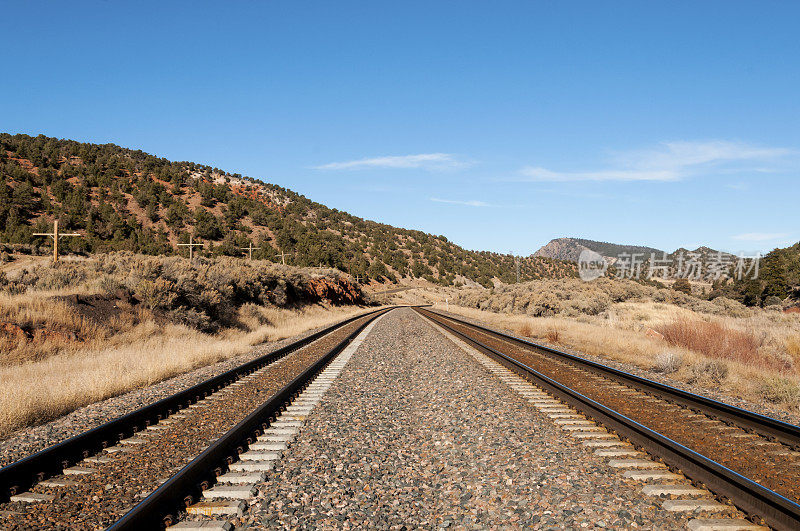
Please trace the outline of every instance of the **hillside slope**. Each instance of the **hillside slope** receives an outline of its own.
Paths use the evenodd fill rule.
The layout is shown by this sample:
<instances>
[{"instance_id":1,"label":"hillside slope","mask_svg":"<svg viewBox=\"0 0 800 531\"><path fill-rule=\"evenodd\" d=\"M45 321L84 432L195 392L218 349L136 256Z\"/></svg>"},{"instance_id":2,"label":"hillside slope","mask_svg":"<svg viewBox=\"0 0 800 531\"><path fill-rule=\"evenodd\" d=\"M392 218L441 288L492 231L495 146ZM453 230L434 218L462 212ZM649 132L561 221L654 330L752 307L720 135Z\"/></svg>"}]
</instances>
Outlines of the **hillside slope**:
<instances>
[{"instance_id":1,"label":"hillside slope","mask_svg":"<svg viewBox=\"0 0 800 531\"><path fill-rule=\"evenodd\" d=\"M757 279L751 275L728 282L716 282L711 296L725 296L735 299L748 305L756 305L769 306L782 305L791 311L800 312L800 242L785 248L777 248L765 255L760 263Z\"/></svg>"},{"instance_id":2,"label":"hillside slope","mask_svg":"<svg viewBox=\"0 0 800 531\"><path fill-rule=\"evenodd\" d=\"M609 258L615 258L623 253L633 254L638 253L642 254L648 258L653 252L658 256L662 255L663 251L650 247L631 245L623 245L578 238L570 238L567 237L554 239L534 253L534 256L577 262L581 252L588 249L594 251L603 256Z\"/></svg>"},{"instance_id":3,"label":"hillside slope","mask_svg":"<svg viewBox=\"0 0 800 531\"><path fill-rule=\"evenodd\" d=\"M175 162L111 144L99 145L38 136L0 134L0 224L3 242L30 245L38 253L38 246L49 247L49 241L31 236L35 232L47 232L56 218L64 229L80 231L86 237L64 239L61 244L68 251L98 252L124 250L148 254L172 254L178 252L175 244L187 242L190 236L205 243L204 254L242 256L242 247L254 244L253 258L281 261L280 253L285 253L287 265L334 267L362 279L395 280L401 277L420 277L446 286L458 283L491 286L493 278L508 283L517 280L513 256L487 252L468 251L439 236L365 220L312 201L283 187L191 162ZM575 277L576 265L546 257L520 258L520 280Z\"/></svg>"},{"instance_id":4,"label":"hillside slope","mask_svg":"<svg viewBox=\"0 0 800 531\"><path fill-rule=\"evenodd\" d=\"M670 276L677 276L679 268L683 271L685 277L688 262L693 261L699 263L700 276L704 278L710 264L721 260L733 267L737 260L737 256L702 246L694 250L679 248L669 254L661 250L644 246L616 244L577 238L558 238L551 241L536 252L534 256L577 262L583 250L591 250L603 256L610 265L617 263L618 259L624 257L629 263L633 258L642 263L646 272L652 257L655 257L655 267L659 264L666 264Z\"/></svg>"}]
</instances>

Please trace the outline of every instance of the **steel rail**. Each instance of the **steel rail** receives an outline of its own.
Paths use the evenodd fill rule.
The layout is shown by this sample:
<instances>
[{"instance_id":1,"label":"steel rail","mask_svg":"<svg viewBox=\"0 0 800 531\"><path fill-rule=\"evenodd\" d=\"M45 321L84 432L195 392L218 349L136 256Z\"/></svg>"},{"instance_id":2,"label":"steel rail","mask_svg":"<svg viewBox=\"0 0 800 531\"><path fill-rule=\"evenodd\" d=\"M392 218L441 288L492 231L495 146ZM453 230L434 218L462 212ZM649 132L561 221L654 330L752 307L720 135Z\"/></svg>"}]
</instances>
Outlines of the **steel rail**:
<instances>
[{"instance_id":1,"label":"steel rail","mask_svg":"<svg viewBox=\"0 0 800 531\"><path fill-rule=\"evenodd\" d=\"M420 314L498 360L506 367L535 381L540 386L578 410L616 432L636 446L661 459L670 466L679 470L692 480L702 484L719 496L724 497L749 514L762 518L771 526L780 530L800 530L800 505L714 461L698 453L556 381L508 355L501 352L434 318L430 314L454 321L469 327L512 339L516 338L431 311L418 310Z\"/></svg>"},{"instance_id":2,"label":"steel rail","mask_svg":"<svg viewBox=\"0 0 800 531\"><path fill-rule=\"evenodd\" d=\"M255 438L268 428L270 423L292 398L303 390L309 382L371 322L392 308L379 311L350 334L294 379L227 432L110 527L107 531L138 531L144 529L162 529L174 521L174 517L181 508L200 498L202 490L214 484L216 476L220 475Z\"/></svg>"},{"instance_id":3,"label":"steel rail","mask_svg":"<svg viewBox=\"0 0 800 531\"><path fill-rule=\"evenodd\" d=\"M284 356L355 320L383 310L374 310L341 321L272 352L243 364L177 393L124 415L0 468L0 503L8 501L10 496L26 490L46 478L62 473L64 469L90 456L148 426L232 383L244 376L279 359Z\"/></svg>"},{"instance_id":4,"label":"steel rail","mask_svg":"<svg viewBox=\"0 0 800 531\"><path fill-rule=\"evenodd\" d=\"M630 385L644 392L687 407L697 412L716 417L724 422L735 424L745 430L757 432L769 439L779 441L800 451L800 426L798 426L711 399L641 377L556 349L527 340L493 329L429 310L425 310L441 317L485 332L526 347L542 351L568 361L605 377L611 377L622 383Z\"/></svg>"}]
</instances>

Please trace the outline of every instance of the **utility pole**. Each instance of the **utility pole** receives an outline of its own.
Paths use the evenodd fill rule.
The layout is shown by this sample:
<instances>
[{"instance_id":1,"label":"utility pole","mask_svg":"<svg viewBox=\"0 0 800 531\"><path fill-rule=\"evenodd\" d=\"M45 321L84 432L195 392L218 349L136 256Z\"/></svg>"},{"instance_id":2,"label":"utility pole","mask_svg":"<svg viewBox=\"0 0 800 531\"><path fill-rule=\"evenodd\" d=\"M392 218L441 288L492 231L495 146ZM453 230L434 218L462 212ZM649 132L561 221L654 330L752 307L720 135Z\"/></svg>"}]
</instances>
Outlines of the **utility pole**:
<instances>
[{"instance_id":1,"label":"utility pole","mask_svg":"<svg viewBox=\"0 0 800 531\"><path fill-rule=\"evenodd\" d=\"M82 235L78 233L59 233L58 228L59 223L57 219L54 222L54 227L52 233L34 233L33 236L47 236L52 237L54 242L53 253L53 261L54 263L58 262L59 254L58 245L58 241L60 237L81 237Z\"/></svg>"},{"instance_id":2,"label":"utility pole","mask_svg":"<svg viewBox=\"0 0 800 531\"><path fill-rule=\"evenodd\" d=\"M252 246L252 242L249 242L249 246L247 247L239 247L239 249L248 251L248 260L252 260L252 250L257 250L262 248L258 247L254 247Z\"/></svg>"},{"instance_id":3,"label":"utility pole","mask_svg":"<svg viewBox=\"0 0 800 531\"><path fill-rule=\"evenodd\" d=\"M176 245L181 246L187 246L189 249L189 257L191 261L193 258L193 248L196 246L200 247L204 247L206 245L203 243L193 243L193 237L190 233L189 242L190 243L179 243Z\"/></svg>"},{"instance_id":4,"label":"utility pole","mask_svg":"<svg viewBox=\"0 0 800 531\"><path fill-rule=\"evenodd\" d=\"M287 254L291 255L295 253L286 253L284 251L281 251L280 255L278 255L275 257L279 256L281 257L282 265L286 265L285 260L285 258L286 254Z\"/></svg>"}]
</instances>

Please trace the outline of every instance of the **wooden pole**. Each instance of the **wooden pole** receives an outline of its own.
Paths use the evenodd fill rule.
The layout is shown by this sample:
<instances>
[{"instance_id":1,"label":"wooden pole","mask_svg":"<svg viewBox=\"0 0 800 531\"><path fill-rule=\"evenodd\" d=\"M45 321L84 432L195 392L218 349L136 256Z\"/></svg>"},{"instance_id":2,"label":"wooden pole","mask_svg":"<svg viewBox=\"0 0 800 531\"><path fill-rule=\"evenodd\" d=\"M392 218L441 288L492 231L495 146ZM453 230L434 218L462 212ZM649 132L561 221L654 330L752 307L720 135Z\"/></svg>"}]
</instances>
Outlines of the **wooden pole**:
<instances>
[{"instance_id":1,"label":"wooden pole","mask_svg":"<svg viewBox=\"0 0 800 531\"><path fill-rule=\"evenodd\" d=\"M54 246L53 250L54 254L53 259L54 263L58 261L58 241L59 237L58 232L58 222L57 218L54 222L53 236L54 242Z\"/></svg>"},{"instance_id":2,"label":"wooden pole","mask_svg":"<svg viewBox=\"0 0 800 531\"><path fill-rule=\"evenodd\" d=\"M189 242L190 243L179 243L176 245L181 246L187 246L189 249L189 257L191 261L193 258L193 248L196 246L200 247L204 247L205 243L193 243L193 237L190 233Z\"/></svg>"},{"instance_id":3,"label":"wooden pole","mask_svg":"<svg viewBox=\"0 0 800 531\"><path fill-rule=\"evenodd\" d=\"M247 247L239 247L239 249L248 251L248 260L252 260L252 250L257 250L262 248L258 247L254 247L252 246L252 242L249 242L249 246Z\"/></svg>"},{"instance_id":4,"label":"wooden pole","mask_svg":"<svg viewBox=\"0 0 800 531\"><path fill-rule=\"evenodd\" d=\"M294 252L286 253L283 251L281 251L280 255L275 255L275 257L280 256L281 258L282 265L286 265L285 258L286 254L291 255L295 254Z\"/></svg>"},{"instance_id":5,"label":"wooden pole","mask_svg":"<svg viewBox=\"0 0 800 531\"><path fill-rule=\"evenodd\" d=\"M70 237L83 236L78 233L59 233L58 228L59 223L57 219L54 222L54 228L52 233L34 233L33 236L47 236L52 237L54 241L53 252L53 262L55 263L59 261L59 252L58 243L60 237Z\"/></svg>"}]
</instances>

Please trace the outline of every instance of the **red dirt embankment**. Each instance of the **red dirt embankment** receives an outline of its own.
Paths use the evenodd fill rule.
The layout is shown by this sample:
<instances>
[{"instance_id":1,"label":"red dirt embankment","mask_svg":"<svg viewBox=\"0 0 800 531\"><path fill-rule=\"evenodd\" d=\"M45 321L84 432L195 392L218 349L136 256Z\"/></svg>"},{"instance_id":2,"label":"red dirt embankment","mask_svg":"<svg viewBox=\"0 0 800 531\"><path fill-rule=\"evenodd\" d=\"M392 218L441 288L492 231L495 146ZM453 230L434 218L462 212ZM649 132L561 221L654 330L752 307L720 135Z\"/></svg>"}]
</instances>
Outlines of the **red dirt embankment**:
<instances>
[{"instance_id":1,"label":"red dirt embankment","mask_svg":"<svg viewBox=\"0 0 800 531\"><path fill-rule=\"evenodd\" d=\"M318 279L310 279L302 286L303 292L300 298L312 302L318 302L324 300L336 305L345 304L361 304L364 302L362 293L359 287L345 279L316 278Z\"/></svg>"}]
</instances>

